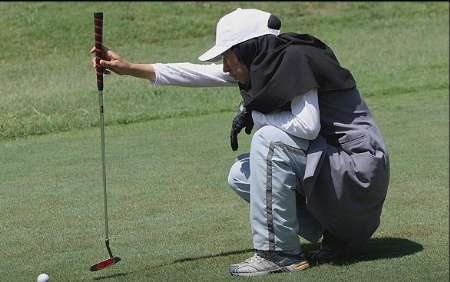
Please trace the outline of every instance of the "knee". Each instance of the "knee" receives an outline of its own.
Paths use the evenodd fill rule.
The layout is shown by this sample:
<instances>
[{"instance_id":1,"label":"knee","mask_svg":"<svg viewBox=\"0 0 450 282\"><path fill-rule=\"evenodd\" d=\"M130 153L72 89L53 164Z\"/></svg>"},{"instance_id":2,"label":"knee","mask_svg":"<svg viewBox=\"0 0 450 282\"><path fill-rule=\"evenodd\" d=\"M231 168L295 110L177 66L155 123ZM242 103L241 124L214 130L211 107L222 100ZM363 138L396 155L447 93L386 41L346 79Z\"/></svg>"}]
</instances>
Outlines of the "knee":
<instances>
[{"instance_id":1,"label":"knee","mask_svg":"<svg viewBox=\"0 0 450 282\"><path fill-rule=\"evenodd\" d=\"M266 125L262 127L255 132L251 140L256 139L256 140L260 139L264 140L269 138L272 134L273 136L273 132L279 130L277 127L270 125Z\"/></svg>"},{"instance_id":2,"label":"knee","mask_svg":"<svg viewBox=\"0 0 450 282\"><path fill-rule=\"evenodd\" d=\"M242 160L238 160L231 166L230 171L228 177L228 183L234 192L235 192L243 199L248 202L250 201L250 197L249 190L250 192L249 177L250 175L248 158Z\"/></svg>"},{"instance_id":3,"label":"knee","mask_svg":"<svg viewBox=\"0 0 450 282\"><path fill-rule=\"evenodd\" d=\"M266 126L264 126L255 132L252 138L251 142L251 146L253 146L257 144L259 145L264 144L270 144L270 137L273 133L273 129L274 131L275 127L268 125L266 125Z\"/></svg>"},{"instance_id":4,"label":"knee","mask_svg":"<svg viewBox=\"0 0 450 282\"><path fill-rule=\"evenodd\" d=\"M235 191L238 187L238 183L239 185L242 181L243 173L241 167L242 166L241 161L238 160L234 162L234 163L231 167L228 176L228 183Z\"/></svg>"},{"instance_id":5,"label":"knee","mask_svg":"<svg viewBox=\"0 0 450 282\"><path fill-rule=\"evenodd\" d=\"M266 125L255 132L252 138L251 143L251 148L250 146L251 154L249 154L254 156L252 157L256 157L260 155L261 153L266 152L267 148L269 148L271 143L275 140L274 135L278 129L279 128L273 127L275 126Z\"/></svg>"},{"instance_id":6,"label":"knee","mask_svg":"<svg viewBox=\"0 0 450 282\"><path fill-rule=\"evenodd\" d=\"M239 189L238 187L239 185L248 183L248 179L250 175L249 158L249 154L247 153L245 154L239 155L231 167L229 172L228 179L228 183L234 190Z\"/></svg>"}]
</instances>

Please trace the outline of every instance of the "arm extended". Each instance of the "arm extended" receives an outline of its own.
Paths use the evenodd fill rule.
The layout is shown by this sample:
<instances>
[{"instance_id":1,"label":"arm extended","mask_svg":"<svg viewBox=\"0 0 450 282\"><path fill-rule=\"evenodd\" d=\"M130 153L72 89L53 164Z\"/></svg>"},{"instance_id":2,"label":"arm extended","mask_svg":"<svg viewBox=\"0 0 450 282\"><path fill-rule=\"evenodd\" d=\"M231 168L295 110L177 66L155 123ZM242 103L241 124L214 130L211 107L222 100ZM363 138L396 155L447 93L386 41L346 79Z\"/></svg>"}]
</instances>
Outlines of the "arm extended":
<instances>
[{"instance_id":1,"label":"arm extended","mask_svg":"<svg viewBox=\"0 0 450 282\"><path fill-rule=\"evenodd\" d=\"M111 71L119 75L128 75L149 80L155 85L170 85L192 87L205 87L234 86L238 84L228 73L223 72L223 68L221 64L203 64L181 63L173 63L165 64L161 63L151 64L142 64L132 63L128 61L115 52L102 45L101 56L99 63L104 69L105 74L110 74ZM94 57L92 63L94 67L97 65ZM95 47L89 52L95 53Z\"/></svg>"}]
</instances>

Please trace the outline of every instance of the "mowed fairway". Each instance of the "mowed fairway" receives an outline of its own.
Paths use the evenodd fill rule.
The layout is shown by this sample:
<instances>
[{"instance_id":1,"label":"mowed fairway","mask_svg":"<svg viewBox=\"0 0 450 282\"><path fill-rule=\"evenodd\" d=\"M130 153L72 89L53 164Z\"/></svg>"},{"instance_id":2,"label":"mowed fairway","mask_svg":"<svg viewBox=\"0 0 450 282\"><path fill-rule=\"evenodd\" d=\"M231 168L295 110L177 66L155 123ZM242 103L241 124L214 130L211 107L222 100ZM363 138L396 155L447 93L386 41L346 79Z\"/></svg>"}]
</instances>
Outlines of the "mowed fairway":
<instances>
[{"instance_id":1,"label":"mowed fairway","mask_svg":"<svg viewBox=\"0 0 450 282\"><path fill-rule=\"evenodd\" d=\"M0 251L0 281L34 281L39 273L47 272L53 281L234 281L228 274L228 265L244 260L253 254L247 206L227 185L228 170L237 154L230 149L228 136L234 109L239 100L237 88L194 89L177 87L151 87L148 82L125 77L110 77L105 81L106 149L110 236L113 253L123 259L116 266L97 272L89 272L89 266L107 256L104 240L103 194L101 179L100 136L94 71L89 67L89 49L93 40L92 12L104 10L106 42L132 60L143 62L192 61L214 41L214 24L219 16L240 6L264 9L279 15L285 24L284 30L315 34L331 45L342 64L352 70L385 138L391 156L391 182L380 227L361 255L352 260L312 268L302 273L270 275L257 280L275 281L448 281L449 270L448 227L448 148L448 3L265 3L159 3L112 4L66 3L0 4L0 32L1 62L0 75ZM241 134L239 153L248 152L251 136ZM55 28L65 23L57 11L65 12L68 19L65 33ZM34 45L24 46L24 56L15 48L33 39ZM46 42L46 36L52 37L51 30L60 37L61 41ZM303 241L307 252L319 246ZM31 24L27 27L18 24L22 19Z\"/></svg>"}]
</instances>

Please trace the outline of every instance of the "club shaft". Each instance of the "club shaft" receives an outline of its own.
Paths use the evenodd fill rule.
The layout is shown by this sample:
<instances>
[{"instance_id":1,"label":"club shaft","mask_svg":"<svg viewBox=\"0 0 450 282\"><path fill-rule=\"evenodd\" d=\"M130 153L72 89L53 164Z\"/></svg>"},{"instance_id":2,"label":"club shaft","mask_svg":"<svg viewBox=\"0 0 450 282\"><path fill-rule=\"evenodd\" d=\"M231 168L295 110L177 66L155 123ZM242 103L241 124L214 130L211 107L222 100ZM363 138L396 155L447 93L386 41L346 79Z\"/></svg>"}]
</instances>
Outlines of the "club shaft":
<instances>
[{"instance_id":1,"label":"club shaft","mask_svg":"<svg viewBox=\"0 0 450 282\"><path fill-rule=\"evenodd\" d=\"M103 91L99 90L99 97L100 117L101 139L101 147L102 169L103 182L104 198L104 207L105 229L105 240L107 241L109 240L108 221L107 201L106 180L106 175L105 154L105 133L104 116L103 95Z\"/></svg>"}]
</instances>

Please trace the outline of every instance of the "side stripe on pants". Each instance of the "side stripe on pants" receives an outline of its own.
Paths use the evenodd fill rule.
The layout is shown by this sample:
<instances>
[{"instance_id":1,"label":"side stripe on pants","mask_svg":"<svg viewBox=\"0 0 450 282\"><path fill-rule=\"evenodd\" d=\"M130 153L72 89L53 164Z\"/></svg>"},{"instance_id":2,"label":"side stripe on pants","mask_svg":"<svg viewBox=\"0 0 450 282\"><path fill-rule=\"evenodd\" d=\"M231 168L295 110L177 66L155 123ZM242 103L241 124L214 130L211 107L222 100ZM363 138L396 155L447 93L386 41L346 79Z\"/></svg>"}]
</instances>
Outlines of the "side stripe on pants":
<instances>
[{"instance_id":1,"label":"side stripe on pants","mask_svg":"<svg viewBox=\"0 0 450 282\"><path fill-rule=\"evenodd\" d=\"M267 158L267 169L266 192L266 205L267 223L268 231L269 247L269 251L275 251L275 238L273 220L272 196L272 158L274 153L275 143L270 143L269 150Z\"/></svg>"}]
</instances>

